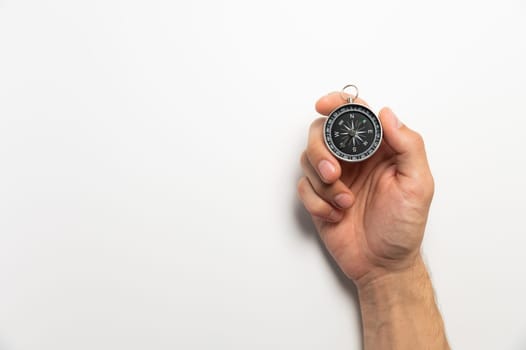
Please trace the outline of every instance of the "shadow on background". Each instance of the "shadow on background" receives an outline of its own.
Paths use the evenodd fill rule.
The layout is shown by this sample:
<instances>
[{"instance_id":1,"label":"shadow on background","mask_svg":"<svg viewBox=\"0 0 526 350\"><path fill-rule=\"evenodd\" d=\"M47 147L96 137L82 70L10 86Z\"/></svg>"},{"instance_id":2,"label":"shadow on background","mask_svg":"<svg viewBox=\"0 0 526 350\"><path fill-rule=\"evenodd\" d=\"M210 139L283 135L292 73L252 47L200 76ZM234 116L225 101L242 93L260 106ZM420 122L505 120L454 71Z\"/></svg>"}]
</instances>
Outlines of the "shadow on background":
<instances>
[{"instance_id":1,"label":"shadow on background","mask_svg":"<svg viewBox=\"0 0 526 350\"><path fill-rule=\"evenodd\" d=\"M8 348L4 342L3 339L0 339L0 350L8 350ZM1 6L1 1L0 4Z\"/></svg>"},{"instance_id":2,"label":"shadow on background","mask_svg":"<svg viewBox=\"0 0 526 350\"><path fill-rule=\"evenodd\" d=\"M296 196L294 198L294 212L296 221L304 237L309 238L314 238L316 241L327 262L331 268L340 285L354 305L356 310L360 310L357 290L354 284L340 269L324 245L313 223L310 215ZM357 315L360 326L360 332L364 333L360 315ZM360 335L361 348L363 348L363 340L361 334Z\"/></svg>"}]
</instances>

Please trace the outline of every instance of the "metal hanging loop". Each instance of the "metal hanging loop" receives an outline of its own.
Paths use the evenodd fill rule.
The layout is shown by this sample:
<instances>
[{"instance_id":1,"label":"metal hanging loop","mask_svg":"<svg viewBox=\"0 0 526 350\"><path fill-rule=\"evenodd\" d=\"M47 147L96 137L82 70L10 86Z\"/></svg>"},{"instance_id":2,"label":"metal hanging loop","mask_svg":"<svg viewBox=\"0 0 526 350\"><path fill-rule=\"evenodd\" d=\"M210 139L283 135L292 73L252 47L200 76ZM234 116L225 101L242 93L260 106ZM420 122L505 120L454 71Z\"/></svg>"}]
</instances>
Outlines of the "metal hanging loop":
<instances>
[{"instance_id":1,"label":"metal hanging loop","mask_svg":"<svg viewBox=\"0 0 526 350\"><path fill-rule=\"evenodd\" d=\"M359 91L356 85L351 84L347 84L349 85L344 86L341 91L340 94L341 97L349 103L353 103L358 97ZM344 94L346 89L348 89L349 88L353 88L355 92L356 93L352 94L349 93L349 97Z\"/></svg>"}]
</instances>

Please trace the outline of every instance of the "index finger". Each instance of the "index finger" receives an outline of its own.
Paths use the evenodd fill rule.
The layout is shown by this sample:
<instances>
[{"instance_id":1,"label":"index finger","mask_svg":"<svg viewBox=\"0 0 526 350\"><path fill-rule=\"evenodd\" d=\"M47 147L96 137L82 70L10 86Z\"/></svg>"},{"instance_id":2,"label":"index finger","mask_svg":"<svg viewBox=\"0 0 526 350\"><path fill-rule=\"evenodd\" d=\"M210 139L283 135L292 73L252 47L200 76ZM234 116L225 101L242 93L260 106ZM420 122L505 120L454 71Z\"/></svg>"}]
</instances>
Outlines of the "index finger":
<instances>
[{"instance_id":1,"label":"index finger","mask_svg":"<svg viewBox=\"0 0 526 350\"><path fill-rule=\"evenodd\" d=\"M332 92L327 95L322 97L316 102L315 107L317 112L323 115L328 116L333 110L342 105L348 103L347 99L350 95L343 92L338 91L336 92ZM369 105L365 101L360 98L356 98L353 102L367 106Z\"/></svg>"}]
</instances>

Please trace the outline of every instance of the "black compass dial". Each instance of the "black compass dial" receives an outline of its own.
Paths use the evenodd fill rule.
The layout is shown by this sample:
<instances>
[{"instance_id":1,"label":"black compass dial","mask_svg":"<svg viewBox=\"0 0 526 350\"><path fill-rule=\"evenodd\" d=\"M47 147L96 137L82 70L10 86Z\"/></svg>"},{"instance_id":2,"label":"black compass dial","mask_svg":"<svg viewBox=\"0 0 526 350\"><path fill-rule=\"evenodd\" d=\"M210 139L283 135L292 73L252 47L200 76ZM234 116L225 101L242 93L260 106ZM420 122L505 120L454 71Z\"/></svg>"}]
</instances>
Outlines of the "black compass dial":
<instances>
[{"instance_id":1,"label":"black compass dial","mask_svg":"<svg viewBox=\"0 0 526 350\"><path fill-rule=\"evenodd\" d=\"M346 104L333 111L329 116L325 124L324 135L326 143L330 151L337 157L343 160L353 162L364 160L370 157L379 148L382 137L382 130L380 122L377 116L369 109L365 106L358 104Z\"/></svg>"}]
</instances>

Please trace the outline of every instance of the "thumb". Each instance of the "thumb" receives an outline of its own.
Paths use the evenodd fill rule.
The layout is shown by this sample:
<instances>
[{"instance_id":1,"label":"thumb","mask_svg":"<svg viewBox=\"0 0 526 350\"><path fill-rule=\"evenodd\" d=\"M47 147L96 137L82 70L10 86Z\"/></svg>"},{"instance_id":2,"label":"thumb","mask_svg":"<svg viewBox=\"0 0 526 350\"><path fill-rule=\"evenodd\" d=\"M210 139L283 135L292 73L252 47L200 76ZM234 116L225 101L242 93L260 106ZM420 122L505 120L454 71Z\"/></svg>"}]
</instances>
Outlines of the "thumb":
<instances>
[{"instance_id":1,"label":"thumb","mask_svg":"<svg viewBox=\"0 0 526 350\"><path fill-rule=\"evenodd\" d=\"M384 135L384 139L396 154L397 170L399 174L415 179L419 178L423 175L429 173L429 169L423 139L419 134L401 123L391 109L385 107L379 113Z\"/></svg>"}]
</instances>

